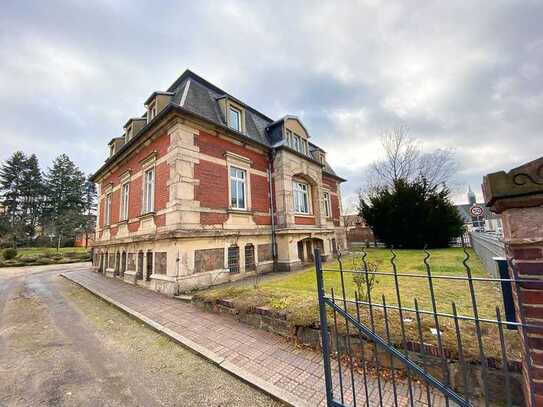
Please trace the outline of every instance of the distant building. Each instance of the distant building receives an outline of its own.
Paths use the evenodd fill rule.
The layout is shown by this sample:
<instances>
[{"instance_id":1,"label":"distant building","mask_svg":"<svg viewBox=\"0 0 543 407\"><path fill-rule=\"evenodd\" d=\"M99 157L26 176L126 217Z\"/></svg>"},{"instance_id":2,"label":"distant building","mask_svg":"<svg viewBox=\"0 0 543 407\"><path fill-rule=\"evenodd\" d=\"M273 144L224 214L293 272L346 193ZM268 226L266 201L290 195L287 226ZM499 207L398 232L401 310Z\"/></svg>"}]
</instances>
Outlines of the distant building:
<instances>
[{"instance_id":1,"label":"distant building","mask_svg":"<svg viewBox=\"0 0 543 407\"><path fill-rule=\"evenodd\" d=\"M82 232L77 234L74 241L74 246L77 247L86 247L91 246L94 242L95 234L94 232L86 233Z\"/></svg>"},{"instance_id":2,"label":"distant building","mask_svg":"<svg viewBox=\"0 0 543 407\"><path fill-rule=\"evenodd\" d=\"M362 217L358 215L345 215L343 217L344 223L347 239L348 244L356 243L373 242L375 239L373 232Z\"/></svg>"},{"instance_id":3,"label":"distant building","mask_svg":"<svg viewBox=\"0 0 543 407\"><path fill-rule=\"evenodd\" d=\"M464 204L456 205L456 208L464 223L469 231L477 229L483 229L489 231L501 232L502 228L501 218L496 214L492 212L486 207L484 203L477 203L475 193L468 186L467 196L468 200L468 204ZM481 215L476 216L479 212Z\"/></svg>"}]
</instances>

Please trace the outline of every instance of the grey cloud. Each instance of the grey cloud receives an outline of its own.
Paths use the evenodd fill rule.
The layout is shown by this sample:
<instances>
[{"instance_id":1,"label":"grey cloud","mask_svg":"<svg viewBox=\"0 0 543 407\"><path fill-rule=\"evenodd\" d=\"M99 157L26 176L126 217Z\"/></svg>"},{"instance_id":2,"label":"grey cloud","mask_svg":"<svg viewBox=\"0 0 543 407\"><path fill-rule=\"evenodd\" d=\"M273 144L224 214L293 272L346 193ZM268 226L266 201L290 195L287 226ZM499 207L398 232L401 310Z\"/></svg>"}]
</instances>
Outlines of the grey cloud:
<instances>
[{"instance_id":1,"label":"grey cloud","mask_svg":"<svg viewBox=\"0 0 543 407\"><path fill-rule=\"evenodd\" d=\"M463 186L477 188L484 173L509 168L542 155L541 130L543 123L543 5L539 2L513 2L509 1L446 3L369 1L341 3L232 1L216 2L44 2L4 1L0 24L0 100L3 106L0 121L0 161L17 148L37 153L45 165L59 152L69 153L87 173L98 167L105 157L105 144L120 133L126 118L143 113L143 102L153 90L164 89L186 68L190 68L273 118L287 113L301 115L316 142L325 149L338 173L348 179L343 192L345 200L352 200L363 181L364 168L378 155L378 136L383 129L402 123L428 148L447 147L456 149L461 169L457 178L460 199Z\"/></svg>"}]
</instances>

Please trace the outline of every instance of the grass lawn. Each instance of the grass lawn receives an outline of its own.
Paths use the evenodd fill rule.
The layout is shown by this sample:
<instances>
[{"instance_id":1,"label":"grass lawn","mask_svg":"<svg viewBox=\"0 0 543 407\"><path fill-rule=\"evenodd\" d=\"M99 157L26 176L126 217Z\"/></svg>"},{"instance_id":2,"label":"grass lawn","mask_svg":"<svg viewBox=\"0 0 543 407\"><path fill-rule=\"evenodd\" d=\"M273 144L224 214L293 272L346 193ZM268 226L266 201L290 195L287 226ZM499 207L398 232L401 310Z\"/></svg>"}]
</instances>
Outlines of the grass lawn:
<instances>
[{"instance_id":1,"label":"grass lawn","mask_svg":"<svg viewBox=\"0 0 543 407\"><path fill-rule=\"evenodd\" d=\"M58 250L55 248L31 247L29 248L17 248L17 255L14 259L8 260L4 259L2 254L4 250L0 250L0 267L9 267L55 264L61 264L77 262L90 261L90 256L87 248L81 247L65 247Z\"/></svg>"},{"instance_id":2,"label":"grass lawn","mask_svg":"<svg viewBox=\"0 0 543 407\"><path fill-rule=\"evenodd\" d=\"M281 277L265 279L255 288L253 279L243 285L207 290L199 293L198 297L209 300L231 298L237 308L249 312L257 306L266 306L285 311L290 322L296 325L310 326L318 323L318 309L316 297L316 270L312 267L304 271L285 275ZM437 311L452 314L451 302L455 302L459 315L474 316L468 282L462 281L433 279ZM414 298L418 300L420 310L432 310L428 278L398 277L402 307L414 308ZM432 275L466 276L466 271L462 264L465 253L459 248L433 250L429 261ZM496 306L503 307L500 286L491 282L474 282L479 318L496 318ZM425 254L418 250L397 250L396 264L398 273L408 273L426 276L426 270L423 261ZM387 305L398 305L393 276L377 276L375 287L371 292L372 302L382 304L384 295ZM486 354L500 358L499 336L496 325L481 324ZM476 358L478 353L474 322L462 320L460 327L465 352ZM388 249L368 249L367 261L377 266L378 272L392 272L391 253ZM332 287L336 295L342 292L338 261L334 260L325 264L323 268L331 270L323 272L327 294ZM439 321L445 344L452 353L457 352L456 336L453 318L441 317ZM403 312L404 324L407 338L418 342L418 332L415 313ZM436 344L437 339L430 329L436 326L432 316L420 314L424 342ZM388 310L392 341L401 342L400 318L397 311ZM471 249L469 264L473 277L489 277L475 254ZM344 270L361 269L361 256L346 255L342 260ZM517 357L519 350L518 334L514 331L506 331L507 347ZM345 272L344 279L347 297L353 299L356 288L352 273ZM373 308L377 331L385 336L384 317L381 308ZM367 306L361 306L362 321L369 325L369 310ZM356 313L353 307L350 312Z\"/></svg>"}]
</instances>

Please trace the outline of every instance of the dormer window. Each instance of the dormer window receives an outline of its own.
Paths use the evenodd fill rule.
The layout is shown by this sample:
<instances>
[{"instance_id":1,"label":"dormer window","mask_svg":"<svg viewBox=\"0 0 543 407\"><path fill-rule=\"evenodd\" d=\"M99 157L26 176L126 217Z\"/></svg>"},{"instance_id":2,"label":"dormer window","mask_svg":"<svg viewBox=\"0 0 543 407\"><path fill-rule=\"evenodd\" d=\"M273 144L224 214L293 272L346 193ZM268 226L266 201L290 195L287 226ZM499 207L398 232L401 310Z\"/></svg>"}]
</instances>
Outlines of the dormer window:
<instances>
[{"instance_id":1,"label":"dormer window","mask_svg":"<svg viewBox=\"0 0 543 407\"><path fill-rule=\"evenodd\" d=\"M155 101L151 103L148 108L148 115L147 121L149 122L155 118L157 114L157 106L156 101Z\"/></svg>"},{"instance_id":2,"label":"dormer window","mask_svg":"<svg viewBox=\"0 0 543 407\"><path fill-rule=\"evenodd\" d=\"M109 152L109 156L112 157L114 155L115 151L115 146L112 142L112 144L110 144L109 148L110 148Z\"/></svg>"},{"instance_id":3,"label":"dormer window","mask_svg":"<svg viewBox=\"0 0 543 407\"><path fill-rule=\"evenodd\" d=\"M132 128L131 126L126 129L125 138L125 143L129 143L128 142L132 137Z\"/></svg>"},{"instance_id":4,"label":"dormer window","mask_svg":"<svg viewBox=\"0 0 543 407\"><path fill-rule=\"evenodd\" d=\"M294 150L302 154L307 155L307 141L303 138L297 134L288 129L286 129L286 137L287 145L293 149Z\"/></svg>"},{"instance_id":5,"label":"dormer window","mask_svg":"<svg viewBox=\"0 0 543 407\"><path fill-rule=\"evenodd\" d=\"M229 127L239 132L241 132L241 111L238 109L230 105L229 110Z\"/></svg>"}]
</instances>

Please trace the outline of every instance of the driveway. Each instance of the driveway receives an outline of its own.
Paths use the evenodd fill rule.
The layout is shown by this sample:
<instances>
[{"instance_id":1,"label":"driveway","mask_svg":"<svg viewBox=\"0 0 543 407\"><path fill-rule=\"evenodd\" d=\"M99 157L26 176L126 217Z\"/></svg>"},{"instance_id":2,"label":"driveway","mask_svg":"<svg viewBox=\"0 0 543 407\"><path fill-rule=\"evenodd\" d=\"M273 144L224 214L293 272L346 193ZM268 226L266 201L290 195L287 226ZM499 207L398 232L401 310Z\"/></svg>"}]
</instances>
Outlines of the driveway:
<instances>
[{"instance_id":1,"label":"driveway","mask_svg":"<svg viewBox=\"0 0 543 407\"><path fill-rule=\"evenodd\" d=\"M0 406L264 406L279 406L279 403L163 336L149 329L130 317L59 276L61 272L88 268L88 263L18 268L0 268Z\"/></svg>"}]
</instances>

